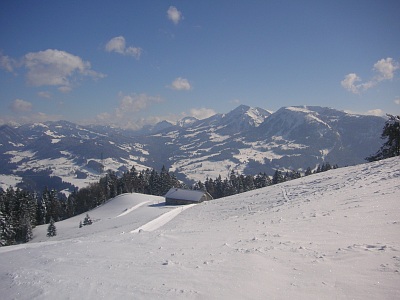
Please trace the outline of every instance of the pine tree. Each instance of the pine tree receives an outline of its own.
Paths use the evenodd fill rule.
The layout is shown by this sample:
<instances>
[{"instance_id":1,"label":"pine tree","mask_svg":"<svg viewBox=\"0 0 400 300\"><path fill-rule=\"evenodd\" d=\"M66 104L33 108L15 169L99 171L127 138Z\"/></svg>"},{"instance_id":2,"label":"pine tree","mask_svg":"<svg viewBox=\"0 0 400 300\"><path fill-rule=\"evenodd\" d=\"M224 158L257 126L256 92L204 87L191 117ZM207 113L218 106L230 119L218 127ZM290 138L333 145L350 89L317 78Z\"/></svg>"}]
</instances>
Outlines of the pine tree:
<instances>
[{"instance_id":1,"label":"pine tree","mask_svg":"<svg viewBox=\"0 0 400 300\"><path fill-rule=\"evenodd\" d=\"M223 197L224 195L223 188L223 184L222 180L221 175L219 175L214 182L215 186L215 197L213 196L214 199Z\"/></svg>"},{"instance_id":2,"label":"pine tree","mask_svg":"<svg viewBox=\"0 0 400 300\"><path fill-rule=\"evenodd\" d=\"M60 202L57 195L57 191L53 189L49 192L48 217L55 219L53 220L55 221L59 221L60 217L61 207Z\"/></svg>"},{"instance_id":3,"label":"pine tree","mask_svg":"<svg viewBox=\"0 0 400 300\"><path fill-rule=\"evenodd\" d=\"M30 219L28 215L26 214L24 214L21 218L20 224L19 233L20 236L18 240L24 243L28 242L33 238L32 227Z\"/></svg>"},{"instance_id":4,"label":"pine tree","mask_svg":"<svg viewBox=\"0 0 400 300\"><path fill-rule=\"evenodd\" d=\"M45 224L46 222L47 209L46 206L45 202L42 197L40 200L38 197L36 208L37 206L36 212L36 216L37 224L40 225Z\"/></svg>"},{"instance_id":5,"label":"pine tree","mask_svg":"<svg viewBox=\"0 0 400 300\"><path fill-rule=\"evenodd\" d=\"M400 155L400 116L396 116L388 114L387 115L389 119L385 123L381 137L383 139L387 139L380 149L377 153L366 158L367 161L375 161L387 158L398 156Z\"/></svg>"},{"instance_id":6,"label":"pine tree","mask_svg":"<svg viewBox=\"0 0 400 300\"><path fill-rule=\"evenodd\" d=\"M273 184L277 184L279 183L284 182L284 177L281 172L282 171L276 170L273 176L272 183Z\"/></svg>"},{"instance_id":7,"label":"pine tree","mask_svg":"<svg viewBox=\"0 0 400 300\"><path fill-rule=\"evenodd\" d=\"M75 201L76 203L75 197L75 193L71 193L68 197L67 199L66 210L66 218L69 218L74 216L75 214Z\"/></svg>"},{"instance_id":8,"label":"pine tree","mask_svg":"<svg viewBox=\"0 0 400 300\"><path fill-rule=\"evenodd\" d=\"M55 223L54 219L51 216L50 221L47 231L47 236L50 237L56 236L57 234Z\"/></svg>"},{"instance_id":9,"label":"pine tree","mask_svg":"<svg viewBox=\"0 0 400 300\"><path fill-rule=\"evenodd\" d=\"M0 216L0 234L1 246L11 245L15 244L15 232L11 224L11 218L9 217Z\"/></svg>"},{"instance_id":10,"label":"pine tree","mask_svg":"<svg viewBox=\"0 0 400 300\"><path fill-rule=\"evenodd\" d=\"M6 221L3 215L1 209L0 211L0 247L6 245L5 231L6 225Z\"/></svg>"},{"instance_id":11,"label":"pine tree","mask_svg":"<svg viewBox=\"0 0 400 300\"><path fill-rule=\"evenodd\" d=\"M160 191L159 195L165 195L169 190L169 189L173 187L173 184L171 176L163 164L162 169L160 175Z\"/></svg>"}]
</instances>

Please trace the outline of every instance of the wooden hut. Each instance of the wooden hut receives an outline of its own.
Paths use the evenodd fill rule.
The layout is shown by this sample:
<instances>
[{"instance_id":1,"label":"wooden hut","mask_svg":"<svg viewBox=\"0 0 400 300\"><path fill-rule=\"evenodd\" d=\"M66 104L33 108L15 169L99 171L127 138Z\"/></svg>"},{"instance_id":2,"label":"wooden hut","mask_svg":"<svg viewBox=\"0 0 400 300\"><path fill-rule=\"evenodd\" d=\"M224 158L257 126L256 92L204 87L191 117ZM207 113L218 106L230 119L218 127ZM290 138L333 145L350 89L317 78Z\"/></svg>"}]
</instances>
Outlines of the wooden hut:
<instances>
[{"instance_id":1,"label":"wooden hut","mask_svg":"<svg viewBox=\"0 0 400 300\"><path fill-rule=\"evenodd\" d=\"M208 193L204 191L196 190L190 190L174 188L171 188L167 193L165 196L167 205L178 205L187 204L200 203L204 201L213 200L212 196Z\"/></svg>"}]
</instances>

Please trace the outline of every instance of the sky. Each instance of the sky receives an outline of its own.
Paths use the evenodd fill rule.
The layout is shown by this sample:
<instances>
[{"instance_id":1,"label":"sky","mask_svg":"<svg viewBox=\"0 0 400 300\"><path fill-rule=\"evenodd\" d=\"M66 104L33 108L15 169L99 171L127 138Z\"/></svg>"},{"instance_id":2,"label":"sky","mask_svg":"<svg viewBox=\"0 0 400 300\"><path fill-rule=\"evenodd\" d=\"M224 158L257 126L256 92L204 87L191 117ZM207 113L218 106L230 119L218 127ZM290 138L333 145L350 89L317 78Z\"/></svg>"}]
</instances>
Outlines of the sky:
<instances>
[{"instance_id":1,"label":"sky","mask_svg":"<svg viewBox=\"0 0 400 300\"><path fill-rule=\"evenodd\" d=\"M162 0L146 1L111 1L39 0L35 1L3 0L0 4L0 123L27 123L54 120L66 120L82 124L103 124L135 129L164 120L175 121L186 116L205 118L216 113L226 113L242 104L274 111L284 106L299 105L319 105L355 113L379 115L400 114L400 2L396 0L366 1L271 1L267 0L171 1Z\"/></svg>"}]
</instances>

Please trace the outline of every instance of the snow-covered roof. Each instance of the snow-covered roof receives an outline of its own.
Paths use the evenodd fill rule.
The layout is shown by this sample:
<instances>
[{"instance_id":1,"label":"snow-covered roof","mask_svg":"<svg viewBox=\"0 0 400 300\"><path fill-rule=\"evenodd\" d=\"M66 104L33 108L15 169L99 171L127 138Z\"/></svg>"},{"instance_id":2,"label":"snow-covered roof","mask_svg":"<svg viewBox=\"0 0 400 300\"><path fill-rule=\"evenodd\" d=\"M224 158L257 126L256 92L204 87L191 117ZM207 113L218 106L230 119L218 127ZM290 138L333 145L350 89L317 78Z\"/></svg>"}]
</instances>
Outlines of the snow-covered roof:
<instances>
[{"instance_id":1,"label":"snow-covered roof","mask_svg":"<svg viewBox=\"0 0 400 300\"><path fill-rule=\"evenodd\" d=\"M167 193L164 198L169 198L182 200L199 201L200 201L205 192L204 191L194 190L181 189L175 188L171 188Z\"/></svg>"}]
</instances>

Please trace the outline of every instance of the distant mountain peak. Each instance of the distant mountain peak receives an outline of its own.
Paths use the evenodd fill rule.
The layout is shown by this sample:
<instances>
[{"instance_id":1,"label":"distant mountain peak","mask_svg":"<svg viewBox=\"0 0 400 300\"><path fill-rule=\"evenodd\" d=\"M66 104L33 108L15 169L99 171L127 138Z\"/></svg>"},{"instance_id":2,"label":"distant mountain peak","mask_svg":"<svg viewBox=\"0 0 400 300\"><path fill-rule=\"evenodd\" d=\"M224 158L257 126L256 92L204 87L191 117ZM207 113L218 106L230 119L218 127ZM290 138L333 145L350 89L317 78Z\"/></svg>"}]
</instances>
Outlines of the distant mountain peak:
<instances>
[{"instance_id":1,"label":"distant mountain peak","mask_svg":"<svg viewBox=\"0 0 400 300\"><path fill-rule=\"evenodd\" d=\"M194 117L190 116L188 116L181 119L182 120L177 121L176 125L180 127L185 128L189 127L194 124L194 123L198 121L198 119Z\"/></svg>"}]
</instances>

